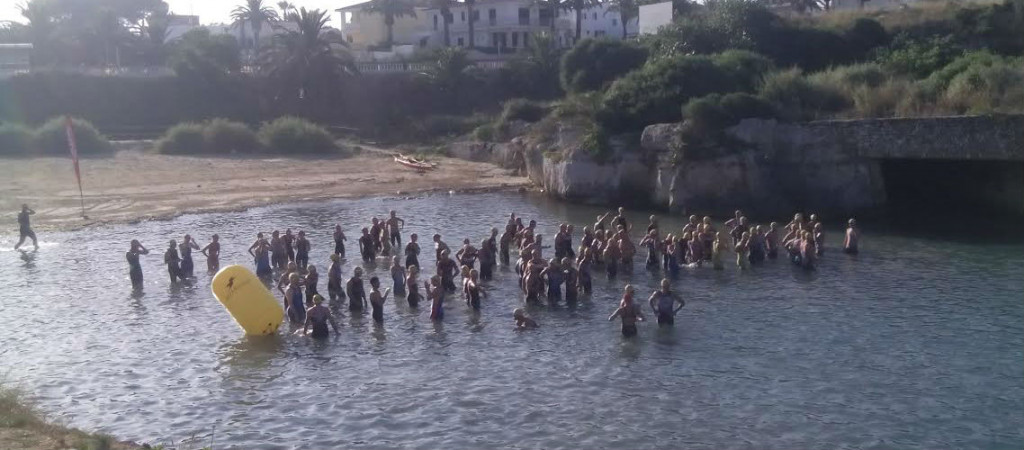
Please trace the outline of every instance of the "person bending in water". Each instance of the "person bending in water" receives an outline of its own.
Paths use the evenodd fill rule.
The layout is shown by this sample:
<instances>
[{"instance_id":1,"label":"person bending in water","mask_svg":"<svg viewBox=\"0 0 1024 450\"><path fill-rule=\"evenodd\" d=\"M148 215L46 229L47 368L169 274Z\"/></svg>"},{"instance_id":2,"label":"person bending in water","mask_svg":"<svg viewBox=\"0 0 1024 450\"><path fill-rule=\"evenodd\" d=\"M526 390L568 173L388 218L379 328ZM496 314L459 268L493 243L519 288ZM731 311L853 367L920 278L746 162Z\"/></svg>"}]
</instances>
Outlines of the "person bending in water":
<instances>
[{"instance_id":1,"label":"person bending in water","mask_svg":"<svg viewBox=\"0 0 1024 450\"><path fill-rule=\"evenodd\" d=\"M289 283L287 288L284 292L284 297L287 316L291 322L296 324L305 322L305 316L306 306L304 305L303 294L301 286L301 277L296 273L292 273L288 279Z\"/></svg>"},{"instance_id":2,"label":"person bending in water","mask_svg":"<svg viewBox=\"0 0 1024 450\"><path fill-rule=\"evenodd\" d=\"M175 284L181 278L180 271L180 260L177 243L175 240L170 240L169 247L165 252L164 257L164 262L167 266L171 284Z\"/></svg>"},{"instance_id":3,"label":"person bending in water","mask_svg":"<svg viewBox=\"0 0 1024 450\"><path fill-rule=\"evenodd\" d=\"M300 230L294 244L295 249L294 260L300 269L306 269L309 261L309 253L311 248L311 244L307 239L304 231Z\"/></svg>"},{"instance_id":4,"label":"person bending in water","mask_svg":"<svg viewBox=\"0 0 1024 450\"><path fill-rule=\"evenodd\" d=\"M306 310L302 333L307 334L308 329L312 326L312 333L309 335L314 338L325 338L329 336L328 323L330 324L336 334L338 334L338 326L330 309L322 305L324 298L319 295L314 295L313 300L313 306Z\"/></svg>"},{"instance_id":5,"label":"person bending in water","mask_svg":"<svg viewBox=\"0 0 1024 450\"><path fill-rule=\"evenodd\" d=\"M373 237L370 233L368 228L363 227L362 230L362 235L359 240L360 251L364 262L373 262L376 257L377 246Z\"/></svg>"},{"instance_id":6,"label":"person bending in water","mask_svg":"<svg viewBox=\"0 0 1024 450\"><path fill-rule=\"evenodd\" d=\"M674 317L686 304L678 295L671 291L671 285L668 279L661 280L661 290L653 292L649 300L649 305L656 316L659 325L674 325ZM677 303L679 307L674 307Z\"/></svg>"},{"instance_id":7,"label":"person bending in water","mask_svg":"<svg viewBox=\"0 0 1024 450\"><path fill-rule=\"evenodd\" d=\"M369 301L372 308L372 319L378 324L384 323L383 308L391 289L389 288L386 289L382 295L380 291L380 282L378 277L375 276L370 278L371 292L369 295Z\"/></svg>"},{"instance_id":8,"label":"person bending in water","mask_svg":"<svg viewBox=\"0 0 1024 450\"><path fill-rule=\"evenodd\" d=\"M408 273L404 281L408 291L407 296L407 301L410 308L417 308L419 303L422 298L419 292L418 277L419 270L417 265L412 265L408 267Z\"/></svg>"},{"instance_id":9,"label":"person bending in water","mask_svg":"<svg viewBox=\"0 0 1024 450\"><path fill-rule=\"evenodd\" d=\"M143 289L143 274L140 261L140 255L145 255L150 252L137 240L132 240L131 243L130 250L126 252L126 258L130 267L129 274L133 289L137 291Z\"/></svg>"},{"instance_id":10,"label":"person bending in water","mask_svg":"<svg viewBox=\"0 0 1024 450\"><path fill-rule=\"evenodd\" d=\"M361 276L364 273L361 267L354 268L354 276L347 281L346 289L349 300L349 311L363 311L366 307L367 301L363 283Z\"/></svg>"},{"instance_id":11,"label":"person bending in water","mask_svg":"<svg viewBox=\"0 0 1024 450\"><path fill-rule=\"evenodd\" d=\"M308 265L308 272L303 279L305 283L306 293L306 299L307 305L313 305L313 297L318 295L318 282L319 276L316 267L313 265Z\"/></svg>"},{"instance_id":12,"label":"person bending in water","mask_svg":"<svg viewBox=\"0 0 1024 450\"><path fill-rule=\"evenodd\" d=\"M396 211L392 210L389 213L389 217L386 222L390 229L390 241L393 247L400 248L402 243L401 238L400 229L404 228L404 220L396 216Z\"/></svg>"},{"instance_id":13,"label":"person bending in water","mask_svg":"<svg viewBox=\"0 0 1024 450\"><path fill-rule=\"evenodd\" d=\"M336 225L333 235L334 240L335 244L334 254L338 254L340 258L345 258L345 245L344 243L347 239L340 225Z\"/></svg>"},{"instance_id":14,"label":"person bending in water","mask_svg":"<svg viewBox=\"0 0 1024 450\"><path fill-rule=\"evenodd\" d=\"M517 331L529 329L534 329L539 327L539 324L533 319L526 315L524 308L516 308L513 312L513 317L515 322L515 326Z\"/></svg>"},{"instance_id":15,"label":"person bending in water","mask_svg":"<svg viewBox=\"0 0 1024 450\"><path fill-rule=\"evenodd\" d=\"M421 250L418 242L418 235L414 233L410 235L410 242L405 247L404 252L406 257L405 262L405 267L418 266L420 265L418 259Z\"/></svg>"},{"instance_id":16,"label":"person bending in water","mask_svg":"<svg viewBox=\"0 0 1024 450\"><path fill-rule=\"evenodd\" d=\"M341 265L339 262L339 255L336 253L330 255L331 264L328 269L328 290L331 307L337 306L336 302L340 299L344 299L345 295L342 288L342 278Z\"/></svg>"},{"instance_id":17,"label":"person bending in water","mask_svg":"<svg viewBox=\"0 0 1024 450\"><path fill-rule=\"evenodd\" d=\"M618 308L609 316L608 320L611 321L617 318L621 318L621 331L624 337L629 337L636 336L637 332L637 322L645 321L642 313L633 302L633 298L635 291L632 285L626 285L624 289L624 295Z\"/></svg>"},{"instance_id":18,"label":"person bending in water","mask_svg":"<svg viewBox=\"0 0 1024 450\"><path fill-rule=\"evenodd\" d=\"M848 220L848 227L845 234L843 249L843 253L854 255L858 253L859 233L856 227L856 220L852 218Z\"/></svg>"},{"instance_id":19,"label":"person bending in water","mask_svg":"<svg viewBox=\"0 0 1024 450\"><path fill-rule=\"evenodd\" d=\"M200 247L192 239L190 235L186 234L182 242L179 246L181 259L179 267L180 267L180 279L194 278L194 263L192 257L192 250L200 250Z\"/></svg>"},{"instance_id":20,"label":"person bending in water","mask_svg":"<svg viewBox=\"0 0 1024 450\"><path fill-rule=\"evenodd\" d=\"M405 284L406 274L406 269L400 263L400 257L395 255L392 259L392 264L390 268L390 272L393 282L393 291L397 296L406 294Z\"/></svg>"},{"instance_id":21,"label":"person bending in water","mask_svg":"<svg viewBox=\"0 0 1024 450\"><path fill-rule=\"evenodd\" d=\"M214 234L210 243L204 247L199 251L207 258L208 272L211 273L216 273L219 269L219 260L220 250L219 235Z\"/></svg>"},{"instance_id":22,"label":"person bending in water","mask_svg":"<svg viewBox=\"0 0 1024 450\"><path fill-rule=\"evenodd\" d=\"M20 237L18 243L14 246L14 250L18 250L25 241L29 237L32 241L34 249L38 250L39 247L36 235L30 225L30 216L35 214L35 211L29 208L28 204L22 204L22 210L18 213L19 233Z\"/></svg>"}]
</instances>

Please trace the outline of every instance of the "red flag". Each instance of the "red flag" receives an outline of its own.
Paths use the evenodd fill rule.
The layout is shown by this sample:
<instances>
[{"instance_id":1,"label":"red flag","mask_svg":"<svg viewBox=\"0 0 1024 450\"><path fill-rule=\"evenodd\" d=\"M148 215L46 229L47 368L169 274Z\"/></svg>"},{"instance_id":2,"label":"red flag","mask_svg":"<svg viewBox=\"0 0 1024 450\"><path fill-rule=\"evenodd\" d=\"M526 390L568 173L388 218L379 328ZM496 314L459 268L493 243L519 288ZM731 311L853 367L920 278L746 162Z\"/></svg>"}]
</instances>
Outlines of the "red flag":
<instances>
[{"instance_id":1,"label":"red flag","mask_svg":"<svg viewBox=\"0 0 1024 450\"><path fill-rule=\"evenodd\" d=\"M72 158L74 170L80 193L80 198L82 209L82 214L85 218L84 200L79 165L79 161L76 141L75 139L72 120L69 116L65 116L65 126L71 158Z\"/></svg>"}]
</instances>

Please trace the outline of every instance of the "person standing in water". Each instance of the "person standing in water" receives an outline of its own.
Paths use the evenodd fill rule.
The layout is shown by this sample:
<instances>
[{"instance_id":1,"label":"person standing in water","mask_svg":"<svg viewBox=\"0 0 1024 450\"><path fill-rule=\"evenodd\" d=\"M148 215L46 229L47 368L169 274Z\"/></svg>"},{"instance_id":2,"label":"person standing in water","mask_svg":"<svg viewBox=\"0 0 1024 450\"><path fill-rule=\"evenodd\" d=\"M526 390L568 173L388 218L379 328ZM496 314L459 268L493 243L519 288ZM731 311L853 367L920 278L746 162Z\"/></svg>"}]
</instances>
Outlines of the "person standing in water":
<instances>
[{"instance_id":1,"label":"person standing in water","mask_svg":"<svg viewBox=\"0 0 1024 450\"><path fill-rule=\"evenodd\" d=\"M305 315L306 309L304 303L303 294L301 286L301 279L298 274L292 273L289 277L289 284L284 294L286 313L290 321L295 324L304 323L306 319Z\"/></svg>"},{"instance_id":2,"label":"person standing in water","mask_svg":"<svg viewBox=\"0 0 1024 450\"><path fill-rule=\"evenodd\" d=\"M555 303L561 300L561 286L564 281L564 273L557 260L552 258L547 268L541 269L540 277L547 280L547 299L549 303Z\"/></svg>"},{"instance_id":3,"label":"person standing in water","mask_svg":"<svg viewBox=\"0 0 1024 450\"><path fill-rule=\"evenodd\" d=\"M433 240L435 248L435 260L439 261L443 252L450 250L448 245L443 241L441 239L441 234L433 234Z\"/></svg>"},{"instance_id":4,"label":"person standing in water","mask_svg":"<svg viewBox=\"0 0 1024 450\"><path fill-rule=\"evenodd\" d=\"M169 247L165 252L164 257L164 262L167 266L171 284L176 284L180 277L180 260L177 243L175 240L170 240Z\"/></svg>"},{"instance_id":5,"label":"person standing in water","mask_svg":"<svg viewBox=\"0 0 1024 450\"><path fill-rule=\"evenodd\" d=\"M295 265L299 266L300 269L305 269L308 264L309 266L309 247L310 249L309 241L306 237L306 232L299 229L299 237L295 239Z\"/></svg>"},{"instance_id":6,"label":"person standing in water","mask_svg":"<svg viewBox=\"0 0 1024 450\"><path fill-rule=\"evenodd\" d=\"M390 236L389 236L392 247L401 248L402 241L401 238L400 230L404 228L404 220L396 216L396 211L392 209L389 213L389 217L386 222L390 229Z\"/></svg>"},{"instance_id":7,"label":"person standing in water","mask_svg":"<svg viewBox=\"0 0 1024 450\"><path fill-rule=\"evenodd\" d=\"M372 319L378 324L383 323L383 308L391 289L387 288L382 295L380 289L380 282L378 277L375 276L370 278L371 292L369 295L369 301L372 308Z\"/></svg>"},{"instance_id":8,"label":"person standing in water","mask_svg":"<svg viewBox=\"0 0 1024 450\"><path fill-rule=\"evenodd\" d=\"M441 288L440 284L441 282L440 277L435 275L429 281L425 281L424 285L427 296L431 301L430 319L434 321L439 321L443 320L444 314L443 306L444 298L444 289Z\"/></svg>"},{"instance_id":9,"label":"person standing in water","mask_svg":"<svg viewBox=\"0 0 1024 450\"><path fill-rule=\"evenodd\" d=\"M303 277L305 284L307 305L312 305L314 296L318 296L318 282L319 276L316 267L313 265L308 265L308 271L305 277Z\"/></svg>"},{"instance_id":10,"label":"person standing in water","mask_svg":"<svg viewBox=\"0 0 1024 450\"><path fill-rule=\"evenodd\" d=\"M359 239L360 252L364 262L373 262L376 257L377 245L372 235L370 234L369 229L364 227L362 230L362 235Z\"/></svg>"},{"instance_id":11,"label":"person standing in water","mask_svg":"<svg viewBox=\"0 0 1024 450\"><path fill-rule=\"evenodd\" d=\"M581 248L578 273L579 285L584 294L588 295L592 293L592 279L591 268L594 263L592 253L592 249L589 247L583 247Z\"/></svg>"},{"instance_id":12,"label":"person standing in water","mask_svg":"<svg viewBox=\"0 0 1024 450\"><path fill-rule=\"evenodd\" d=\"M659 325L674 325L674 317L686 304L678 295L671 291L671 285L668 279L661 280L661 290L653 292L649 300L649 305L656 316ZM679 307L674 307L677 303Z\"/></svg>"},{"instance_id":13,"label":"person standing in water","mask_svg":"<svg viewBox=\"0 0 1024 450\"><path fill-rule=\"evenodd\" d=\"M621 331L624 337L632 337L637 335L637 322L645 321L642 313L633 302L633 298L635 291L632 285L627 284L624 289L624 295L618 308L609 316L608 320L611 321L617 318L621 318Z\"/></svg>"},{"instance_id":14,"label":"person standing in water","mask_svg":"<svg viewBox=\"0 0 1024 450\"><path fill-rule=\"evenodd\" d=\"M479 311L481 306L481 296L487 297L487 293L480 284L478 270L472 269L469 274L469 279L466 284L467 300L468 305L475 311Z\"/></svg>"},{"instance_id":15,"label":"person standing in water","mask_svg":"<svg viewBox=\"0 0 1024 450\"><path fill-rule=\"evenodd\" d=\"M219 260L220 250L219 235L214 234L210 243L199 251L207 258L208 272L211 273L216 273L219 269Z\"/></svg>"},{"instance_id":16,"label":"person standing in water","mask_svg":"<svg viewBox=\"0 0 1024 450\"><path fill-rule=\"evenodd\" d=\"M845 235L843 247L843 252L847 254L854 255L858 254L859 233L856 227L856 223L855 219L851 218L848 221L848 226Z\"/></svg>"},{"instance_id":17,"label":"person standing in water","mask_svg":"<svg viewBox=\"0 0 1024 450\"><path fill-rule=\"evenodd\" d=\"M779 245L778 224L777 222L770 222L768 231L765 233L764 238L766 250L766 255L768 258L773 260L777 258Z\"/></svg>"},{"instance_id":18,"label":"person standing in water","mask_svg":"<svg viewBox=\"0 0 1024 450\"><path fill-rule=\"evenodd\" d=\"M734 249L737 257L736 263L739 268L745 270L750 268L750 262L749 258L750 250L750 232L743 232L740 236L738 241Z\"/></svg>"},{"instance_id":19,"label":"person standing in water","mask_svg":"<svg viewBox=\"0 0 1024 450\"><path fill-rule=\"evenodd\" d=\"M313 306L306 310L302 333L306 335L310 325L312 329L311 337L319 339L328 337L329 333L327 325L330 324L336 334L338 334L338 326L330 309L322 305L324 298L318 294L313 297Z\"/></svg>"},{"instance_id":20,"label":"person standing in water","mask_svg":"<svg viewBox=\"0 0 1024 450\"><path fill-rule=\"evenodd\" d=\"M813 229L813 239L815 244L816 254L819 257L823 255L824 248L825 242L825 235L822 223L820 222L815 222Z\"/></svg>"},{"instance_id":21,"label":"person standing in water","mask_svg":"<svg viewBox=\"0 0 1024 450\"><path fill-rule=\"evenodd\" d=\"M441 282L441 286L449 293L455 292L456 288L454 281L454 276L459 270L458 264L450 258L450 254L448 250L444 250L441 254L439 259L436 264L437 275L439 276Z\"/></svg>"},{"instance_id":22,"label":"person standing in water","mask_svg":"<svg viewBox=\"0 0 1024 450\"><path fill-rule=\"evenodd\" d=\"M347 282L346 289L349 300L349 307L350 311L363 311L367 305L367 301L363 282L361 277L363 273L362 267L355 268L353 277Z\"/></svg>"},{"instance_id":23,"label":"person standing in water","mask_svg":"<svg viewBox=\"0 0 1024 450\"><path fill-rule=\"evenodd\" d=\"M284 241L281 237L279 231L273 230L270 242L270 249L272 254L271 259L275 269L282 270L287 266L288 260Z\"/></svg>"},{"instance_id":24,"label":"person standing in water","mask_svg":"<svg viewBox=\"0 0 1024 450\"><path fill-rule=\"evenodd\" d=\"M722 232L717 232L715 235L715 239L712 248L712 264L714 270L724 270L724 253L726 249L723 237Z\"/></svg>"},{"instance_id":25,"label":"person standing in water","mask_svg":"<svg viewBox=\"0 0 1024 450\"><path fill-rule=\"evenodd\" d=\"M263 233L257 233L256 241L248 248L249 254L253 256L257 275L260 279L267 280L272 279L272 269L269 256L269 245L265 239Z\"/></svg>"},{"instance_id":26,"label":"person standing in water","mask_svg":"<svg viewBox=\"0 0 1024 450\"><path fill-rule=\"evenodd\" d=\"M539 324L533 319L526 315L524 308L516 308L513 312L513 316L515 323L516 329L517 331L529 329L534 329L539 327Z\"/></svg>"},{"instance_id":27,"label":"person standing in water","mask_svg":"<svg viewBox=\"0 0 1024 450\"><path fill-rule=\"evenodd\" d=\"M336 253L330 255L331 263L328 270L328 290L330 301L332 307L336 306L337 300L346 298L342 286L342 278L341 265L339 262L340 256Z\"/></svg>"},{"instance_id":28,"label":"person standing in water","mask_svg":"<svg viewBox=\"0 0 1024 450\"><path fill-rule=\"evenodd\" d=\"M390 268L390 272L393 282L393 291L397 296L406 294L405 284L406 270L400 263L400 257L395 255L392 259L392 264Z\"/></svg>"},{"instance_id":29,"label":"person standing in water","mask_svg":"<svg viewBox=\"0 0 1024 450\"><path fill-rule=\"evenodd\" d=\"M182 280L190 278L194 278L194 263L192 257L192 250L200 250L200 247L192 239L190 235L186 234L180 246L180 255L179 276Z\"/></svg>"},{"instance_id":30,"label":"person standing in water","mask_svg":"<svg viewBox=\"0 0 1024 450\"><path fill-rule=\"evenodd\" d=\"M405 284L408 291L406 299L410 308L417 308L419 303L422 298L419 292L418 277L419 270L418 266L413 265L408 267L408 273L405 280Z\"/></svg>"},{"instance_id":31,"label":"person standing in water","mask_svg":"<svg viewBox=\"0 0 1024 450\"><path fill-rule=\"evenodd\" d=\"M297 262L296 259L295 246L294 248L295 237L292 233L291 229L287 228L285 233L282 238L283 245L285 246L285 253L289 262Z\"/></svg>"},{"instance_id":32,"label":"person standing in water","mask_svg":"<svg viewBox=\"0 0 1024 450\"><path fill-rule=\"evenodd\" d=\"M131 240L130 250L126 252L126 258L130 267L129 274L133 289L137 291L141 290L143 287L143 274L140 261L140 255L145 255L150 252L137 240Z\"/></svg>"},{"instance_id":33,"label":"person standing in water","mask_svg":"<svg viewBox=\"0 0 1024 450\"><path fill-rule=\"evenodd\" d=\"M345 257L345 245L344 243L347 239L340 225L336 225L333 235L334 240L335 244L334 254L338 254L340 259Z\"/></svg>"},{"instance_id":34,"label":"person standing in water","mask_svg":"<svg viewBox=\"0 0 1024 450\"><path fill-rule=\"evenodd\" d=\"M464 239L463 246L456 254L456 259L459 264L463 266L467 266L473 268L478 257L478 250L473 246L471 244L469 239Z\"/></svg>"},{"instance_id":35,"label":"person standing in water","mask_svg":"<svg viewBox=\"0 0 1024 450\"><path fill-rule=\"evenodd\" d=\"M420 254L421 249L418 243L418 235L414 233L410 235L410 242L406 246L404 250L405 256L405 267L409 267L414 266L419 267L418 257Z\"/></svg>"},{"instance_id":36,"label":"person standing in water","mask_svg":"<svg viewBox=\"0 0 1024 450\"><path fill-rule=\"evenodd\" d=\"M293 262L289 262L286 267L286 270L282 273L277 285L278 290L284 294L285 287L289 284L290 280L290 276L293 274L298 274L297 265Z\"/></svg>"},{"instance_id":37,"label":"person standing in water","mask_svg":"<svg viewBox=\"0 0 1024 450\"><path fill-rule=\"evenodd\" d=\"M561 269L563 270L563 274L565 286L565 298L567 303L573 303L577 301L579 288L579 272L573 267L572 258L566 257L561 260Z\"/></svg>"},{"instance_id":38,"label":"person standing in water","mask_svg":"<svg viewBox=\"0 0 1024 450\"><path fill-rule=\"evenodd\" d=\"M29 208L28 204L22 204L22 210L18 213L19 233L20 237L18 243L14 246L14 250L18 250L28 237L31 239L33 244L34 250L38 250L39 247L36 235L30 225L30 216L35 214L35 211Z\"/></svg>"},{"instance_id":39,"label":"person standing in water","mask_svg":"<svg viewBox=\"0 0 1024 450\"><path fill-rule=\"evenodd\" d=\"M496 251L494 239L485 239L481 241L481 246L477 253L480 263L480 276L482 280L489 280L493 278L493 270L497 263L496 260Z\"/></svg>"}]
</instances>

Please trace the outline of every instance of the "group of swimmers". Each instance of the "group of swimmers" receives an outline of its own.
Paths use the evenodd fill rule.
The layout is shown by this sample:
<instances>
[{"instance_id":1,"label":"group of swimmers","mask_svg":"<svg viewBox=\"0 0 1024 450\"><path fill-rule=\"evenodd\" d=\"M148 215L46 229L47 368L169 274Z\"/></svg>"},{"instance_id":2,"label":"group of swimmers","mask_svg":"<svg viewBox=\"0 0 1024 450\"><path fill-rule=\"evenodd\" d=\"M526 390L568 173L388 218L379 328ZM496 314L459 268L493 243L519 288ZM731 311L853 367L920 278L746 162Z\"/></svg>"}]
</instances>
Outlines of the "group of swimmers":
<instances>
[{"instance_id":1,"label":"group of swimmers","mask_svg":"<svg viewBox=\"0 0 1024 450\"><path fill-rule=\"evenodd\" d=\"M269 239L261 232L249 248L258 276L268 282L279 273L276 287L282 295L288 320L317 336L327 335L329 323L337 330L334 316L346 301L350 312L369 310L375 323L384 322L383 306L391 294L404 297L409 306L416 309L421 301L429 302L431 320L443 320L446 297L458 294L471 310L477 311L488 294L482 282L490 280L498 263L514 267L527 303L539 303L542 298L551 304L564 300L571 303L592 292L592 271L601 266L611 280L621 271L632 272L638 247L647 249L646 269L674 275L682 268L697 268L707 264L717 270L724 269L725 252L733 252L740 270L775 258L784 250L796 266L812 270L824 251L825 235L817 215L796 214L784 227L773 221L766 226L751 224L740 210L724 224L724 230L716 230L710 217L691 216L679 234L663 233L656 216L651 216L642 239L635 245L630 236L633 226L621 207L612 218L612 211L597 217L593 226L584 227L578 246L574 246L574 225L561 223L553 239L553 258L544 258L544 237L536 233L537 222L510 214L502 232L496 228L476 246L466 238L455 254L439 233L432 236L435 261L434 274L420 284L420 247L416 233L403 248L401 235L405 222L392 210L385 219L372 218L370 226L362 228L358 243L362 261L370 263L382 257L390 261L391 288L382 290L379 277L370 277L368 294L364 285L362 267L356 267L348 280L343 280L341 265L347 239L340 225L334 226L334 247L327 272L327 299L318 292L319 272L309 261L310 244L304 231L272 231ZM194 278L192 254L195 249L205 256L211 274L219 269L220 242L217 234L202 248L187 234L179 244L172 239L163 257L172 283ZM672 290L667 277L648 301L660 325L672 325L674 316L685 303ZM623 335L632 335L644 317L633 301L634 288L627 284L618 308L609 319L621 318ZM126 255L133 288L141 289L143 279L139 256L150 252L135 239ZM852 254L858 251L859 236L854 219L849 219L842 250ZM513 313L517 328L531 328L538 325L520 308ZM512 250L519 252L516 262L511 261Z\"/></svg>"}]
</instances>

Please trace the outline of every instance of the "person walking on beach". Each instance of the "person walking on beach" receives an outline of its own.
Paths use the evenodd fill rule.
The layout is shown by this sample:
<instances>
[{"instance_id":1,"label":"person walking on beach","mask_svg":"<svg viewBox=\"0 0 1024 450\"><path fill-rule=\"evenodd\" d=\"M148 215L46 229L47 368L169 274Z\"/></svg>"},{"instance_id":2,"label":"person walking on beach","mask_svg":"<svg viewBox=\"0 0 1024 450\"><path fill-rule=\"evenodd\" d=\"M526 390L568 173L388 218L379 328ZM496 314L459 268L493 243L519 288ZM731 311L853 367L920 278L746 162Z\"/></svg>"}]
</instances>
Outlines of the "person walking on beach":
<instances>
[{"instance_id":1,"label":"person walking on beach","mask_svg":"<svg viewBox=\"0 0 1024 450\"><path fill-rule=\"evenodd\" d=\"M28 204L22 204L22 210L18 213L19 233L20 237L18 243L14 246L14 250L18 250L28 237L31 239L33 244L34 250L38 250L38 243L36 235L30 225L30 216L35 214L35 211L29 208Z\"/></svg>"},{"instance_id":2,"label":"person walking on beach","mask_svg":"<svg viewBox=\"0 0 1024 450\"><path fill-rule=\"evenodd\" d=\"M132 240L130 246L130 250L126 252L126 256L129 266L129 274L133 289L137 291L141 290L143 287L143 274L139 256L147 254L150 252L137 240Z\"/></svg>"},{"instance_id":3,"label":"person walking on beach","mask_svg":"<svg viewBox=\"0 0 1024 450\"><path fill-rule=\"evenodd\" d=\"M170 240L168 249L165 251L164 258L164 262L167 266L171 284L176 284L180 277L180 260L177 243L175 240Z\"/></svg>"},{"instance_id":4,"label":"person walking on beach","mask_svg":"<svg viewBox=\"0 0 1024 450\"><path fill-rule=\"evenodd\" d=\"M338 254L340 259L345 257L345 245L344 243L347 239L340 225L336 225L333 235L334 240L335 244L334 254Z\"/></svg>"},{"instance_id":5,"label":"person walking on beach","mask_svg":"<svg viewBox=\"0 0 1024 450\"><path fill-rule=\"evenodd\" d=\"M190 235L186 234L183 239L182 243L179 245L181 261L180 262L180 278L184 280L185 279L194 278L194 263L192 257L192 250L200 250L200 247L192 239Z\"/></svg>"},{"instance_id":6,"label":"person walking on beach","mask_svg":"<svg viewBox=\"0 0 1024 450\"><path fill-rule=\"evenodd\" d=\"M401 243L402 243L400 230L404 228L404 220L396 216L396 211L392 209L389 213L389 218L385 221L389 228L390 234L389 239L392 247L401 248Z\"/></svg>"},{"instance_id":7,"label":"person walking on beach","mask_svg":"<svg viewBox=\"0 0 1024 450\"><path fill-rule=\"evenodd\" d=\"M302 333L307 334L308 329L312 327L311 337L320 339L328 337L329 333L327 325L330 324L336 334L338 334L338 326L330 309L322 305L324 298L318 294L313 296L313 306L306 310Z\"/></svg>"},{"instance_id":8,"label":"person walking on beach","mask_svg":"<svg viewBox=\"0 0 1024 450\"><path fill-rule=\"evenodd\" d=\"M671 282L667 279L662 279L661 284L661 290L653 292L649 300L649 304L657 319L659 325L674 325L674 316L685 306L685 302L678 295L671 291ZM677 303L679 307L674 307Z\"/></svg>"},{"instance_id":9,"label":"person walking on beach","mask_svg":"<svg viewBox=\"0 0 1024 450\"><path fill-rule=\"evenodd\" d=\"M642 313L636 306L633 301L635 290L632 285L627 284L624 289L624 295L618 308L609 316L608 320L611 321L617 318L621 318L621 332L624 337L629 337L636 336L638 330L636 323L644 321L644 317Z\"/></svg>"},{"instance_id":10,"label":"person walking on beach","mask_svg":"<svg viewBox=\"0 0 1024 450\"><path fill-rule=\"evenodd\" d=\"M199 251L207 258L208 272L211 273L216 273L219 269L219 258L220 250L219 235L214 234L210 243L204 247Z\"/></svg>"}]
</instances>

